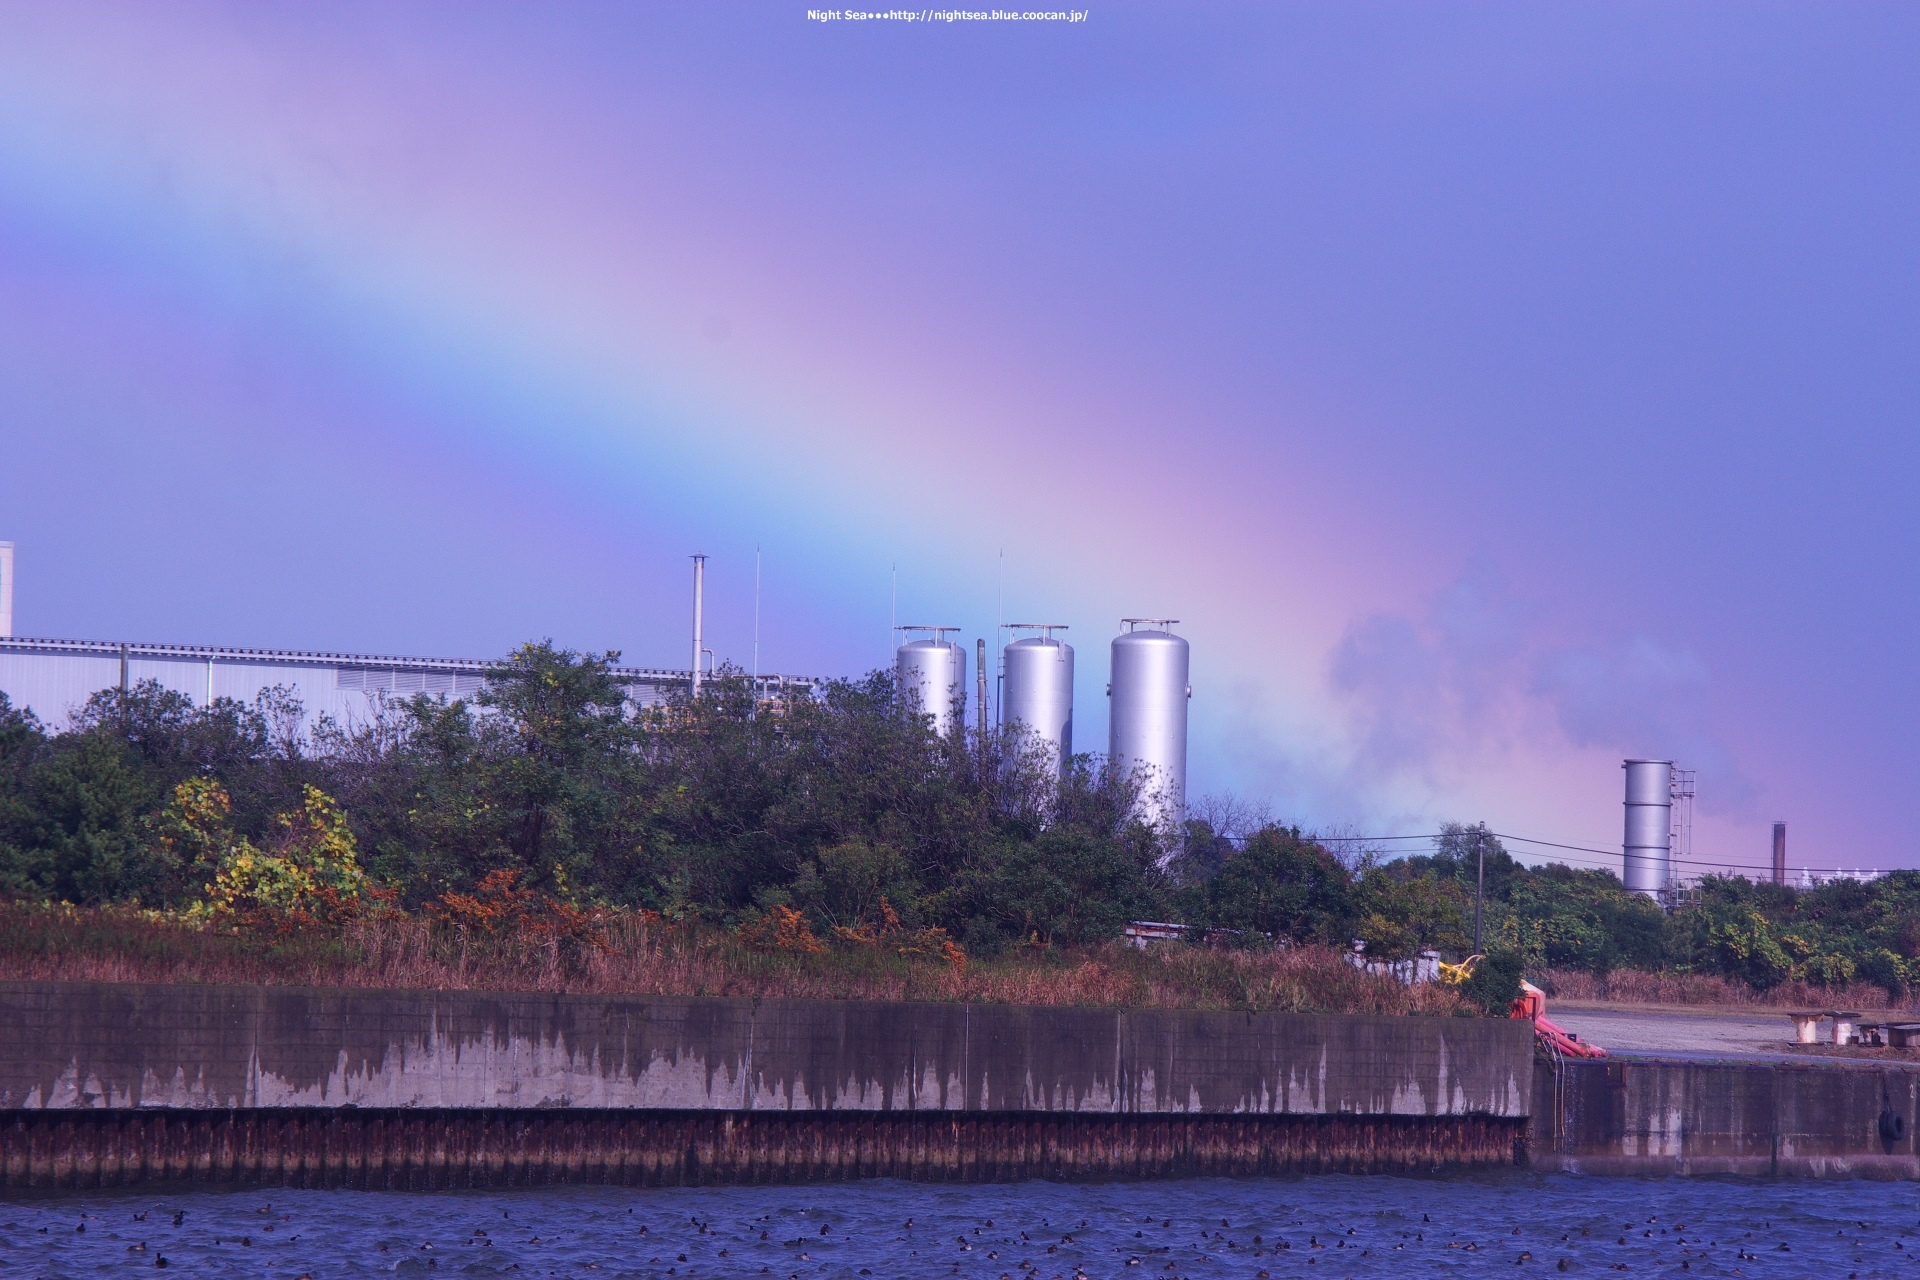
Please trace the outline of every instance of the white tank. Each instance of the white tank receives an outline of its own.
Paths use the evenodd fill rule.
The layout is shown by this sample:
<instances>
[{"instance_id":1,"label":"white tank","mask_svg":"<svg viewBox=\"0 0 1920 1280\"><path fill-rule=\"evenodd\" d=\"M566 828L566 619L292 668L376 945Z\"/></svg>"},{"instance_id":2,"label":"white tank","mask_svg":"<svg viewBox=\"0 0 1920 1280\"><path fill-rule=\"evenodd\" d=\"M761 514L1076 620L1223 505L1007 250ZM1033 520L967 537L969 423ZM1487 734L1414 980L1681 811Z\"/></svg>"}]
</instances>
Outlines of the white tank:
<instances>
[{"instance_id":1,"label":"white tank","mask_svg":"<svg viewBox=\"0 0 1920 1280\"><path fill-rule=\"evenodd\" d=\"M1111 650L1109 758L1115 766L1132 770L1142 785L1141 813L1172 827L1184 818L1188 704L1191 696L1188 642L1167 630L1177 619L1122 619L1127 630L1113 640Z\"/></svg>"},{"instance_id":2,"label":"white tank","mask_svg":"<svg viewBox=\"0 0 1920 1280\"><path fill-rule=\"evenodd\" d=\"M1056 773L1072 754L1074 659L1073 647L1053 637L1052 631L1067 629L1063 624L1008 624L1013 630L1039 630L1042 635L1020 638L1003 649L1002 725L1019 726L1044 744Z\"/></svg>"},{"instance_id":3,"label":"white tank","mask_svg":"<svg viewBox=\"0 0 1920 1280\"><path fill-rule=\"evenodd\" d=\"M943 637L959 628L912 625L898 628L903 632L930 632L932 637L903 643L896 651L896 678L900 696L921 714L930 717L935 731L943 736L951 732L964 714L966 691L967 659L964 647Z\"/></svg>"},{"instance_id":4,"label":"white tank","mask_svg":"<svg viewBox=\"0 0 1920 1280\"><path fill-rule=\"evenodd\" d=\"M1672 873L1671 852L1672 831L1671 820L1673 765L1671 761L1630 759L1623 762L1625 773L1625 819L1622 878L1625 889L1659 898L1668 889Z\"/></svg>"}]
</instances>

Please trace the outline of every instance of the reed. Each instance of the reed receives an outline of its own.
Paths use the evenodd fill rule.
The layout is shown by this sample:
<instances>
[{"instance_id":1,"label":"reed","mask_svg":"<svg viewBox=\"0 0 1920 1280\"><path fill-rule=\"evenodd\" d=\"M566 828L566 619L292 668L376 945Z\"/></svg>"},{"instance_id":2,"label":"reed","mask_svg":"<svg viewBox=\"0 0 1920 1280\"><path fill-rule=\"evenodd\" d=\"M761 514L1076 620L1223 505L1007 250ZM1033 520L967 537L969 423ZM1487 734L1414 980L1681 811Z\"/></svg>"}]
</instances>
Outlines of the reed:
<instances>
[{"instance_id":1,"label":"reed","mask_svg":"<svg viewBox=\"0 0 1920 1280\"><path fill-rule=\"evenodd\" d=\"M829 999L950 1001L1055 1006L1268 1010L1303 1012L1453 1015L1469 1012L1454 989L1430 984L1412 987L1355 969L1331 948L1310 947L1258 952L1223 952L1174 945L1143 952L1117 943L1069 950L1030 948L958 964L871 947L832 948L808 953L756 951L721 929L670 923L643 913L601 912L588 939L475 931L420 917L351 921L335 930L248 936L199 927L188 921L116 907L88 908L0 902L0 975L20 979Z\"/></svg>"},{"instance_id":2,"label":"reed","mask_svg":"<svg viewBox=\"0 0 1920 1280\"><path fill-rule=\"evenodd\" d=\"M1582 970L1547 970L1537 982L1551 999L1635 1005L1711 1006L1767 1008L1842 1008L1866 1012L1905 1007L1878 984L1856 983L1830 987L1794 981L1764 990L1716 975L1621 969L1599 976Z\"/></svg>"}]
</instances>

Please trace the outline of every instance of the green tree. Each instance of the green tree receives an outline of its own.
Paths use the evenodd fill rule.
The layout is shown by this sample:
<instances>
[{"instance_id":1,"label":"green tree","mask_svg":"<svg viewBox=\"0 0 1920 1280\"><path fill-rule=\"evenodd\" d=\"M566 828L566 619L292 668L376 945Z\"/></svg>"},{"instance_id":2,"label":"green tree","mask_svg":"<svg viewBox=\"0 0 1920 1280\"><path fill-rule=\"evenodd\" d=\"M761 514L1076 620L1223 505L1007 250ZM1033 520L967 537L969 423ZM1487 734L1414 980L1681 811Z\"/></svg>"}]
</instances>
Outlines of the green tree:
<instances>
[{"instance_id":1,"label":"green tree","mask_svg":"<svg viewBox=\"0 0 1920 1280\"><path fill-rule=\"evenodd\" d=\"M1471 944L1472 897L1459 883L1430 871L1416 872L1402 861L1364 865L1357 886L1358 917L1353 934L1366 943L1366 954L1379 959L1404 960L1430 949L1461 956Z\"/></svg>"},{"instance_id":2,"label":"green tree","mask_svg":"<svg viewBox=\"0 0 1920 1280\"><path fill-rule=\"evenodd\" d=\"M82 904L126 900L162 905L177 890L181 868L162 851L151 847L144 818L158 806L159 789L135 756L117 739L93 732L62 735L50 753L29 767L21 810L22 837L6 873L10 891Z\"/></svg>"},{"instance_id":3,"label":"green tree","mask_svg":"<svg viewBox=\"0 0 1920 1280\"><path fill-rule=\"evenodd\" d=\"M1461 989L1463 995L1486 1014L1497 1017L1506 1015L1513 999L1519 994L1525 963L1518 952L1502 948L1495 948L1487 951Z\"/></svg>"},{"instance_id":4,"label":"green tree","mask_svg":"<svg viewBox=\"0 0 1920 1280\"><path fill-rule=\"evenodd\" d=\"M1551 865L1535 869L1520 868L1506 878L1504 901L1497 905L1492 932L1504 946L1520 953L1529 966L1580 969L1601 975L1620 967L1654 969L1664 964L1666 920L1658 905L1644 895L1627 892L1612 873Z\"/></svg>"},{"instance_id":5,"label":"green tree","mask_svg":"<svg viewBox=\"0 0 1920 1280\"><path fill-rule=\"evenodd\" d=\"M1008 837L988 846L960 878L952 897L963 909L968 946L990 951L1012 942L1036 940L1043 944L1080 944L1117 938L1128 921L1151 910L1153 886L1150 870L1125 843L1084 831L1050 826L1031 839Z\"/></svg>"},{"instance_id":6,"label":"green tree","mask_svg":"<svg viewBox=\"0 0 1920 1280\"><path fill-rule=\"evenodd\" d=\"M1321 845L1302 837L1298 829L1269 826L1254 833L1197 892L1189 891L1183 898L1190 919L1211 928L1238 930L1296 942L1320 942L1344 946L1353 938L1361 904L1350 870Z\"/></svg>"},{"instance_id":7,"label":"green tree","mask_svg":"<svg viewBox=\"0 0 1920 1280\"><path fill-rule=\"evenodd\" d=\"M496 823L515 869L523 871L523 882L567 898L580 878L591 871L595 845L617 818L619 785L633 739L624 690L611 673L619 654L583 655L543 642L525 644L488 672L488 684L476 701L497 716L502 748L482 754L489 817Z\"/></svg>"},{"instance_id":8,"label":"green tree","mask_svg":"<svg viewBox=\"0 0 1920 1280\"><path fill-rule=\"evenodd\" d=\"M856 927L881 920L881 903L885 899L908 925L916 921L922 893L909 862L892 847L856 838L820 849L815 857L802 864L788 891L793 903L808 911L822 933L834 927Z\"/></svg>"}]
</instances>

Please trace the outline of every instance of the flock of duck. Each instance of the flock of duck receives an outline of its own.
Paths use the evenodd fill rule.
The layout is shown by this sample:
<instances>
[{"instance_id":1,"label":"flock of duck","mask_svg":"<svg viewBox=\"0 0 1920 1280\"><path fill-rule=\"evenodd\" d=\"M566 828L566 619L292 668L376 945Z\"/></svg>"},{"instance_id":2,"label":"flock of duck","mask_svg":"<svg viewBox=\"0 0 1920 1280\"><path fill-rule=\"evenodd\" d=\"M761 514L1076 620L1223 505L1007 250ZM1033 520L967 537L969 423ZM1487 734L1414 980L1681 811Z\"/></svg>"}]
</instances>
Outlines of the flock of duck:
<instances>
[{"instance_id":1,"label":"flock of duck","mask_svg":"<svg viewBox=\"0 0 1920 1280\"><path fill-rule=\"evenodd\" d=\"M446 1270L475 1275L744 1276L965 1277L969 1280L1090 1280L1094 1277L1404 1276L1410 1268L1459 1274L1487 1271L1853 1277L1914 1274L1920 1241L1908 1192L1857 1183L1825 1213L1817 1203L1835 1186L1558 1177L1471 1181L1374 1177L1094 1185L933 1186L890 1182L835 1186L649 1190L565 1188L509 1192L371 1193L352 1191L212 1190L44 1195L0 1205L0 1274L54 1277L173 1267L197 1276L273 1276L281 1280Z\"/></svg>"}]
</instances>

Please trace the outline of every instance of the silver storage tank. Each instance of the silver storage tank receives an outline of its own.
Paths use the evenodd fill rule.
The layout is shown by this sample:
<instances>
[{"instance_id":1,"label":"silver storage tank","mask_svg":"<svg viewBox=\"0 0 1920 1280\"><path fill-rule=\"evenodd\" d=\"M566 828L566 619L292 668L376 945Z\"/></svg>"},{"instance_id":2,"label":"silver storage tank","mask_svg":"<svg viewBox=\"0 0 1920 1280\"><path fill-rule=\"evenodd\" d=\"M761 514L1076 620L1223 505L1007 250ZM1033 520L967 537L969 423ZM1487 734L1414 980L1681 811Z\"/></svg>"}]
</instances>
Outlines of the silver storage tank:
<instances>
[{"instance_id":1,"label":"silver storage tank","mask_svg":"<svg viewBox=\"0 0 1920 1280\"><path fill-rule=\"evenodd\" d=\"M913 625L898 628L903 632L931 632L930 637L902 643L896 651L896 680L901 697L931 719L936 732L946 736L956 725L956 714L964 714L966 690L967 657L963 646L945 639L945 634L959 628Z\"/></svg>"},{"instance_id":2,"label":"silver storage tank","mask_svg":"<svg viewBox=\"0 0 1920 1280\"><path fill-rule=\"evenodd\" d=\"M1111 650L1109 758L1113 764L1136 771L1143 786L1142 813L1172 826L1184 818L1188 707L1190 696L1188 642L1167 630L1177 619L1122 619L1127 630L1113 640Z\"/></svg>"},{"instance_id":3,"label":"silver storage tank","mask_svg":"<svg viewBox=\"0 0 1920 1280\"><path fill-rule=\"evenodd\" d=\"M1625 889L1658 897L1668 889L1671 875L1671 851L1672 761L1630 759L1623 762L1625 773L1625 813L1623 879Z\"/></svg>"},{"instance_id":4,"label":"silver storage tank","mask_svg":"<svg viewBox=\"0 0 1920 1280\"><path fill-rule=\"evenodd\" d=\"M1008 624L1014 630L1038 630L1043 634L1017 639L1003 649L1002 725L1022 727L1044 744L1056 773L1072 753L1074 657L1073 647L1053 637L1052 631L1067 629L1063 624L1015 624Z\"/></svg>"}]
</instances>

